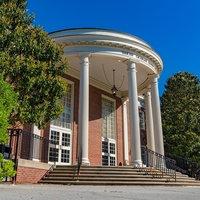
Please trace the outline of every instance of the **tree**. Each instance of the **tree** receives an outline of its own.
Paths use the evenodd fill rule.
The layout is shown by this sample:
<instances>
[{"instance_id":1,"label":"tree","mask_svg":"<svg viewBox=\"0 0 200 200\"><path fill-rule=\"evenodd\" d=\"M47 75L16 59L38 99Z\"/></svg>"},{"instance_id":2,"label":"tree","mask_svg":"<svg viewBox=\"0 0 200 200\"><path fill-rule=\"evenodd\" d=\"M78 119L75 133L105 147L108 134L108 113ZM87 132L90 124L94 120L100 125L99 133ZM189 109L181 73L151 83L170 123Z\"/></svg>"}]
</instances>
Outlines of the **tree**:
<instances>
[{"instance_id":1,"label":"tree","mask_svg":"<svg viewBox=\"0 0 200 200\"><path fill-rule=\"evenodd\" d=\"M32 24L34 17L27 12L26 5L27 5L26 0L1 0L0 3L0 72L3 76L5 81L11 84L18 96L17 100L18 104L16 111L11 113L9 121L13 126L17 126L16 122L19 122L18 125L27 123L31 124L35 124L40 128L42 128L53 119L55 119L62 112L63 108L58 100L65 94L67 86L65 81L61 80L61 75L65 73L68 65L67 61L63 57L63 48L55 43L41 27L31 25Z\"/></svg>"},{"instance_id":2,"label":"tree","mask_svg":"<svg viewBox=\"0 0 200 200\"><path fill-rule=\"evenodd\" d=\"M161 107L162 115L163 131L165 143L165 152L172 153L181 156L194 161L200 162L200 128L199 124L200 120L200 86L198 77L194 75L187 72L179 72L168 79L165 86L165 90L161 98Z\"/></svg>"},{"instance_id":3,"label":"tree","mask_svg":"<svg viewBox=\"0 0 200 200\"><path fill-rule=\"evenodd\" d=\"M11 112L14 111L15 106L16 108L16 103L17 95L14 91L10 84L6 83L3 79L2 75L0 75L0 144L5 144L8 140L8 134L7 129L9 126L8 120Z\"/></svg>"},{"instance_id":4,"label":"tree","mask_svg":"<svg viewBox=\"0 0 200 200\"><path fill-rule=\"evenodd\" d=\"M3 78L1 74L0 76L0 144L5 144L8 140L8 134L7 129L9 125L8 120L9 117L11 112L15 109L17 102L16 103L17 96L10 84L3 81ZM4 160L4 158L2 154L0 152L0 182L6 177L11 177L15 176L16 172L14 169L14 162L13 162L10 160Z\"/></svg>"}]
</instances>

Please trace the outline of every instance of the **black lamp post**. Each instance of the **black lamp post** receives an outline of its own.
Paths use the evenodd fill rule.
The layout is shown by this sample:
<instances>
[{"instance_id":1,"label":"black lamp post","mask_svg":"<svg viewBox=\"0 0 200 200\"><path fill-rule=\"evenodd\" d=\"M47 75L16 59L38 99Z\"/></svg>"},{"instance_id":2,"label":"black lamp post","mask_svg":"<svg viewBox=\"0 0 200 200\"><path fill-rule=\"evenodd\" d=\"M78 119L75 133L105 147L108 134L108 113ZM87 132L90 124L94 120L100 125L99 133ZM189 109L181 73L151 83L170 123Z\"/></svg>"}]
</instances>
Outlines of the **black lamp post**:
<instances>
[{"instance_id":1,"label":"black lamp post","mask_svg":"<svg viewBox=\"0 0 200 200\"><path fill-rule=\"evenodd\" d=\"M111 89L112 93L115 98L116 95L117 90L118 91L115 85L115 70L113 70L113 85Z\"/></svg>"}]
</instances>

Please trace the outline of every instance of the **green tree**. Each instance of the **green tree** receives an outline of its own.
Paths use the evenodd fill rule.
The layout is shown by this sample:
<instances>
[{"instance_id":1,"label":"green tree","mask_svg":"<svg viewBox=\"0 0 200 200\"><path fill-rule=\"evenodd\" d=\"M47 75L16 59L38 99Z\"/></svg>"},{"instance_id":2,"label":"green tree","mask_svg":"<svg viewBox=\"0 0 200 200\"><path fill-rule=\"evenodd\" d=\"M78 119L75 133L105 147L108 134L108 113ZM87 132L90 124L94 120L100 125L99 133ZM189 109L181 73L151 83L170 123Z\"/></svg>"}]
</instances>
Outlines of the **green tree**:
<instances>
[{"instance_id":1,"label":"green tree","mask_svg":"<svg viewBox=\"0 0 200 200\"><path fill-rule=\"evenodd\" d=\"M200 86L198 77L194 75L187 72L179 72L168 79L165 86L165 90L161 98L161 106L162 116L163 130L165 145L165 151L171 153L175 154L200 163L200 128L199 124L200 120Z\"/></svg>"},{"instance_id":2,"label":"green tree","mask_svg":"<svg viewBox=\"0 0 200 200\"><path fill-rule=\"evenodd\" d=\"M14 91L10 84L5 82L2 75L0 75L0 144L4 144L7 143L8 139L8 134L7 129L9 126L8 120L11 112L14 112L17 104L16 99L17 99L17 95ZM14 169L14 162L4 160L3 156L0 152L0 182L6 177L11 177L15 176L16 172Z\"/></svg>"},{"instance_id":3,"label":"green tree","mask_svg":"<svg viewBox=\"0 0 200 200\"><path fill-rule=\"evenodd\" d=\"M10 115L10 122L14 126L16 126L16 122L23 124L27 123L32 124L36 124L39 128L43 128L50 121L58 116L62 112L63 108L58 100L65 94L67 87L66 82L61 79L61 75L65 73L68 65L67 61L63 57L63 48L55 43L41 27L31 25L35 16L28 14L26 7L26 0L0 0L0 72L3 76L5 81L9 82L13 87L18 96L17 100L18 104L17 110Z\"/></svg>"},{"instance_id":4,"label":"green tree","mask_svg":"<svg viewBox=\"0 0 200 200\"><path fill-rule=\"evenodd\" d=\"M17 95L14 91L10 84L6 83L3 79L2 75L0 75L0 144L5 144L8 140L8 134L7 129L9 126L8 120L11 112L14 112L15 106L16 108L16 103Z\"/></svg>"}]
</instances>

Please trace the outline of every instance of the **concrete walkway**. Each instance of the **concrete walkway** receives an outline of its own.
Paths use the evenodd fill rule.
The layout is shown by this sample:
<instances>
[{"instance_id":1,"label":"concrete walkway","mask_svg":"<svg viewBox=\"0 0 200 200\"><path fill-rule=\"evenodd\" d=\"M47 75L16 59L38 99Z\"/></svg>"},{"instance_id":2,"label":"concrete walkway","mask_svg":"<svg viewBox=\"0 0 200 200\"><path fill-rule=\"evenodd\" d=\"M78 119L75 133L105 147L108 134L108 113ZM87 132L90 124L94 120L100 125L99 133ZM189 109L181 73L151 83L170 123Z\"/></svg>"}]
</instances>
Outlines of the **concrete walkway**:
<instances>
[{"instance_id":1,"label":"concrete walkway","mask_svg":"<svg viewBox=\"0 0 200 200\"><path fill-rule=\"evenodd\" d=\"M160 186L78 186L56 185L18 185L0 184L0 200L118 200L116 199L125 200L185 200L200 200L200 187L174 187L166 186L168 187Z\"/></svg>"}]
</instances>

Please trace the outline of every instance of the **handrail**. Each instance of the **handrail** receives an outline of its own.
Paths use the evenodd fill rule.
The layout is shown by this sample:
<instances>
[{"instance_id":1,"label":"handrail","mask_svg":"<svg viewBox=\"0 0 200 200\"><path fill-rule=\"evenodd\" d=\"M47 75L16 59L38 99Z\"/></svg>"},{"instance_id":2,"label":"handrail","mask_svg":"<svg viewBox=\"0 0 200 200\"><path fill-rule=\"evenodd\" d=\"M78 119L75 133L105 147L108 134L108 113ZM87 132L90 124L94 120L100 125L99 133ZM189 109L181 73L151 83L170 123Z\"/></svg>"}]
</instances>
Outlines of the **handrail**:
<instances>
[{"instance_id":1,"label":"handrail","mask_svg":"<svg viewBox=\"0 0 200 200\"><path fill-rule=\"evenodd\" d=\"M187 160L187 159L180 156L175 155L170 153L166 153L167 156L172 159L176 161L177 171L178 171L191 177L195 177L196 179L200 179L200 167L196 162L189 160Z\"/></svg>"},{"instance_id":2,"label":"handrail","mask_svg":"<svg viewBox=\"0 0 200 200\"><path fill-rule=\"evenodd\" d=\"M39 151L37 151L34 158L38 159L42 162L48 162L48 150L49 144L55 145L56 147L56 142L52 140L50 140L44 137L42 137L31 132L25 130L19 129L10 128L8 130L10 138L9 145L11 146L12 150L12 151L9 156L11 157L11 154L17 166L17 158L29 159L33 159L34 148L33 147L33 142L37 142ZM55 165L55 158L54 160L54 167ZM56 155L54 154L53 156L55 157ZM19 137L20 135L20 139Z\"/></svg>"},{"instance_id":3,"label":"handrail","mask_svg":"<svg viewBox=\"0 0 200 200\"><path fill-rule=\"evenodd\" d=\"M196 171L195 178L195 179L200 181L200 165Z\"/></svg>"},{"instance_id":4,"label":"handrail","mask_svg":"<svg viewBox=\"0 0 200 200\"><path fill-rule=\"evenodd\" d=\"M28 131L24 130L23 129L22 134L26 134L31 136L37 139L47 141L47 142L52 144L56 144L57 143L53 140L50 140L44 137L40 136Z\"/></svg>"},{"instance_id":5,"label":"handrail","mask_svg":"<svg viewBox=\"0 0 200 200\"><path fill-rule=\"evenodd\" d=\"M82 148L79 149L79 150L77 162L77 180L79 178L81 165L82 165Z\"/></svg>"},{"instance_id":6,"label":"handrail","mask_svg":"<svg viewBox=\"0 0 200 200\"><path fill-rule=\"evenodd\" d=\"M143 158L143 163L147 165L146 166L151 168L156 169L167 175L168 175L175 179L176 182L176 161L170 158L153 151L145 147L141 147L142 150L145 156L144 160Z\"/></svg>"}]
</instances>

